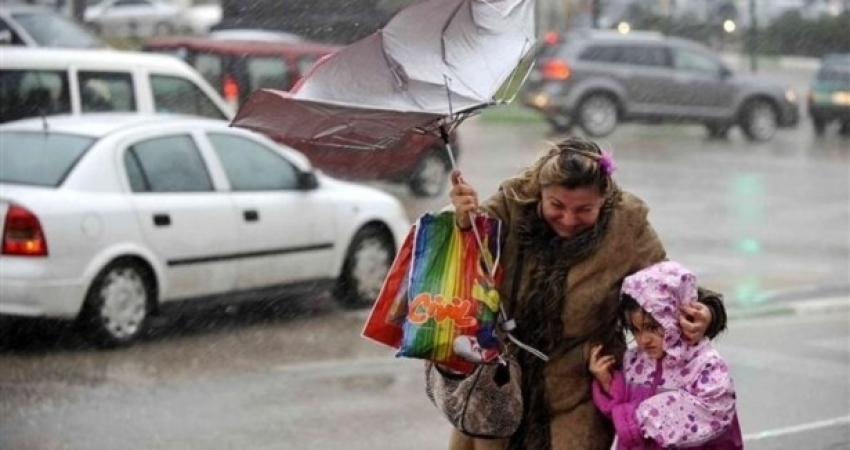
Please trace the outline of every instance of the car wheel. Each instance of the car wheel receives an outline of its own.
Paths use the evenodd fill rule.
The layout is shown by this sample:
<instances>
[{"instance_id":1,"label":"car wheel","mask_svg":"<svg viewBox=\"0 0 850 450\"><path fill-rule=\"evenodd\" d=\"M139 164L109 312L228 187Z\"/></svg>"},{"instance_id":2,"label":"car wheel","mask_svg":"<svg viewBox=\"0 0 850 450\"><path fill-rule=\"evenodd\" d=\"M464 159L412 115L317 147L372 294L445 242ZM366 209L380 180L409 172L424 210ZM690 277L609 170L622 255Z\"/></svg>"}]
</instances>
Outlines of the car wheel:
<instances>
[{"instance_id":1,"label":"car wheel","mask_svg":"<svg viewBox=\"0 0 850 450\"><path fill-rule=\"evenodd\" d=\"M747 103L743 111L741 125L745 134L750 140L761 142L771 140L776 133L778 126L778 119L776 110L768 101L762 100L753 100Z\"/></svg>"},{"instance_id":2,"label":"car wheel","mask_svg":"<svg viewBox=\"0 0 850 450\"><path fill-rule=\"evenodd\" d=\"M395 247L393 241L388 232L373 226L368 226L358 231L349 247L338 282L335 294L337 301L343 306L349 308L356 308L371 307L380 292L395 255Z\"/></svg>"},{"instance_id":3,"label":"car wheel","mask_svg":"<svg viewBox=\"0 0 850 450\"><path fill-rule=\"evenodd\" d=\"M708 132L709 138L716 139L724 139L728 138L728 134L731 126L725 124L707 123L706 128Z\"/></svg>"},{"instance_id":4,"label":"car wheel","mask_svg":"<svg viewBox=\"0 0 850 450\"><path fill-rule=\"evenodd\" d=\"M440 194L445 190L448 180L449 172L449 168L445 158L440 155L437 150L431 150L418 163L413 173L409 182L409 187L412 193L418 197L434 197Z\"/></svg>"},{"instance_id":5,"label":"car wheel","mask_svg":"<svg viewBox=\"0 0 850 450\"><path fill-rule=\"evenodd\" d=\"M104 347L116 347L130 344L143 334L147 326L149 315L155 300L152 274L143 266L136 262L126 259L119 259L106 267L96 276L87 294L79 320L86 337L96 345Z\"/></svg>"},{"instance_id":6,"label":"car wheel","mask_svg":"<svg viewBox=\"0 0 850 450\"><path fill-rule=\"evenodd\" d=\"M616 101L611 96L604 94L592 94L583 100L580 105L578 111L578 121L584 132L593 137L603 137L608 135L615 130L618 120L618 113Z\"/></svg>"}]
</instances>

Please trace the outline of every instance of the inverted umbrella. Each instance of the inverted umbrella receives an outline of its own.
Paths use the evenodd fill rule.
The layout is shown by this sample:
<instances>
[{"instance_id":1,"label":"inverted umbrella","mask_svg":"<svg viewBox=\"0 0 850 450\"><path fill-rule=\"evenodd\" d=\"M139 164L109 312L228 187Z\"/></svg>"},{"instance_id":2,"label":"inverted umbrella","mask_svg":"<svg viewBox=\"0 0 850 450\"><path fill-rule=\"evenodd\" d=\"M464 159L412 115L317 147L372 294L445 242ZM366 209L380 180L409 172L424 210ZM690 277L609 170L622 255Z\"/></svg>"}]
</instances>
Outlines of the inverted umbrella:
<instances>
[{"instance_id":1,"label":"inverted umbrella","mask_svg":"<svg viewBox=\"0 0 850 450\"><path fill-rule=\"evenodd\" d=\"M363 39L345 47L317 62L290 92L262 89L253 93L237 112L233 125L255 130L292 144L305 141L320 144L352 148L387 148L409 130L438 131L448 145L448 132L461 121L482 108L504 100L495 97L504 84L518 73L516 69L534 43L534 0L423 0L401 10L381 29Z\"/></svg>"}]
</instances>

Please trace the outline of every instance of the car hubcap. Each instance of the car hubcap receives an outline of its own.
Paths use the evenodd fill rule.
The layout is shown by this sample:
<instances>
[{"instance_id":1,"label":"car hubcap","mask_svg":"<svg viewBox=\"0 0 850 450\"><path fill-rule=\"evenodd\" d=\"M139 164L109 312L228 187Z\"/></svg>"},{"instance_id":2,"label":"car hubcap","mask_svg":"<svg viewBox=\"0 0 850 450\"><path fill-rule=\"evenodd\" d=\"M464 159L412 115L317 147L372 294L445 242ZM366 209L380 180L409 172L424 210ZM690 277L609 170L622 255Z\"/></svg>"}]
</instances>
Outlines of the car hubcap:
<instances>
[{"instance_id":1,"label":"car hubcap","mask_svg":"<svg viewBox=\"0 0 850 450\"><path fill-rule=\"evenodd\" d=\"M423 192L432 196L439 194L445 182L446 170L445 165L441 159L431 156L424 160L418 174L418 181Z\"/></svg>"},{"instance_id":2,"label":"car hubcap","mask_svg":"<svg viewBox=\"0 0 850 450\"><path fill-rule=\"evenodd\" d=\"M127 338L137 333L145 317L147 297L144 283L139 273L132 269L124 268L125 269L111 271L107 276L100 293L103 300L101 315L105 329L113 336L118 339Z\"/></svg>"},{"instance_id":3,"label":"car hubcap","mask_svg":"<svg viewBox=\"0 0 850 450\"><path fill-rule=\"evenodd\" d=\"M376 299L379 293L390 267L390 260L392 256L384 243L378 238L372 238L363 241L356 251L353 260L352 276L356 283L358 296L362 299Z\"/></svg>"},{"instance_id":4,"label":"car hubcap","mask_svg":"<svg viewBox=\"0 0 850 450\"><path fill-rule=\"evenodd\" d=\"M766 140L774 135L776 128L776 118L771 108L766 105L761 105L753 108L750 119L750 126L753 136L760 140Z\"/></svg>"},{"instance_id":5,"label":"car hubcap","mask_svg":"<svg viewBox=\"0 0 850 450\"><path fill-rule=\"evenodd\" d=\"M599 135L607 134L614 127L616 120L616 110L613 104L608 100L602 97L594 97L586 101L585 105L582 111L582 123L590 134Z\"/></svg>"}]
</instances>

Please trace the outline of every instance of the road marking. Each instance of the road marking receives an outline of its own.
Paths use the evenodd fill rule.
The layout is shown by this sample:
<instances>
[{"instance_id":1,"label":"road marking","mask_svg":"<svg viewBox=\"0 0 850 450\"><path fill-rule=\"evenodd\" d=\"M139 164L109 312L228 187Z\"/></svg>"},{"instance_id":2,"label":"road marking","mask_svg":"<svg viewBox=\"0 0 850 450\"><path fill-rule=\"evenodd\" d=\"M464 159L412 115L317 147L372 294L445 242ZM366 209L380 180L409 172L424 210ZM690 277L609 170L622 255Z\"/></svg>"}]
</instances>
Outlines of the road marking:
<instances>
[{"instance_id":1,"label":"road marking","mask_svg":"<svg viewBox=\"0 0 850 450\"><path fill-rule=\"evenodd\" d=\"M744 436L744 442L756 441L778 437L786 435L799 433L821 429L844 424L850 424L850 416L844 416L831 419L788 427L755 433Z\"/></svg>"}]
</instances>

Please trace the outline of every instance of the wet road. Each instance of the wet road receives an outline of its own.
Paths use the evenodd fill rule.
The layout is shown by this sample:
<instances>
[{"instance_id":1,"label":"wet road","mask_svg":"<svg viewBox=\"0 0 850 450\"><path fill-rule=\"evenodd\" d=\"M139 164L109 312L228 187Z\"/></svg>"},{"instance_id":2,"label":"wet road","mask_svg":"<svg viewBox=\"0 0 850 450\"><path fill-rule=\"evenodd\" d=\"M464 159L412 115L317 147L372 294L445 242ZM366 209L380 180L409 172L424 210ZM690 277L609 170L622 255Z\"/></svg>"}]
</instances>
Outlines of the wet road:
<instances>
[{"instance_id":1,"label":"wet road","mask_svg":"<svg viewBox=\"0 0 850 450\"><path fill-rule=\"evenodd\" d=\"M344 312L325 296L218 310L160 323L148 339L133 348L107 352L91 349L62 324L35 324L13 333L0 332L0 449L310 449L440 448L449 430L423 395L419 362L393 359L391 351L359 338L364 315ZM796 130L782 130L772 142L751 145L735 130L728 140L708 140L702 127L625 125L601 142L616 154L619 184L643 197L651 206L651 219L672 256L693 267L704 284L724 292L730 309L736 310L847 291L850 247L850 143L832 130L822 138L815 138L806 119ZM742 422L753 448L801 448L799 442L815 443L805 448L849 448L848 423L831 419L850 416L848 318L846 313L801 318L787 317L735 321L720 345L731 361L740 393ZM460 166L469 182L484 195L541 153L548 129L538 121L502 122L492 118L476 118L462 126ZM399 186L381 186L402 198L411 216L446 205L446 199L413 199ZM782 73L802 93L805 74ZM782 434L793 427L823 422L829 426Z\"/></svg>"}]
</instances>

